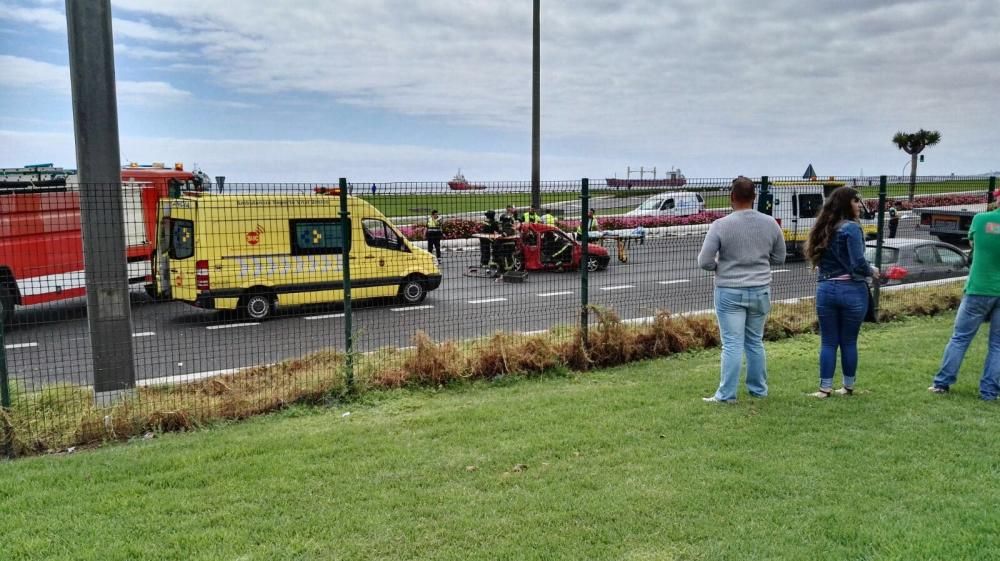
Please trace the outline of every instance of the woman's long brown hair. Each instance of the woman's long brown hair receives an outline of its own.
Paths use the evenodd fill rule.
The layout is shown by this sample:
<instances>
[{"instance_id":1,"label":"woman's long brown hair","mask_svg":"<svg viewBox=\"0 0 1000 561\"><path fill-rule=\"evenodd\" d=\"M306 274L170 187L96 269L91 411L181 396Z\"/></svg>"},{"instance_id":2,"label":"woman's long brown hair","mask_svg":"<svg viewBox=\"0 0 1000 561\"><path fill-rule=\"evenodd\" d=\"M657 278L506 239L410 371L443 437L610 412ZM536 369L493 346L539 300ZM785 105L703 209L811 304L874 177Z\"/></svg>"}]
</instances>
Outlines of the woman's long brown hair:
<instances>
[{"instance_id":1,"label":"woman's long brown hair","mask_svg":"<svg viewBox=\"0 0 1000 561\"><path fill-rule=\"evenodd\" d=\"M833 238L839 223L844 220L856 221L852 202L860 197L857 190L849 187L839 187L831 193L825 202L810 233L805 246L805 256L814 266L818 266L830 242Z\"/></svg>"}]
</instances>

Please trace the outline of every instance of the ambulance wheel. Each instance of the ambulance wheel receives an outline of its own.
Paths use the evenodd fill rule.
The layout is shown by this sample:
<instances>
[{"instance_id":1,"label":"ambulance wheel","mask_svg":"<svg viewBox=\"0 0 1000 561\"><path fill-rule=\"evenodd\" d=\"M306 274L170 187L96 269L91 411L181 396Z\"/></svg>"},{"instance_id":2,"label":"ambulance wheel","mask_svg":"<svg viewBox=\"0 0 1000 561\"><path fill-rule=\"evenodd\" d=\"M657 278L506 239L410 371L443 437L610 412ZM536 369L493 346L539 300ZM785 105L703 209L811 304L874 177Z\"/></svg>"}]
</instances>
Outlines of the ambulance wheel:
<instances>
[{"instance_id":1,"label":"ambulance wheel","mask_svg":"<svg viewBox=\"0 0 1000 561\"><path fill-rule=\"evenodd\" d=\"M593 256L589 256L587 262L587 268L589 272L597 272L600 268L600 262L598 258Z\"/></svg>"},{"instance_id":2,"label":"ambulance wheel","mask_svg":"<svg viewBox=\"0 0 1000 561\"><path fill-rule=\"evenodd\" d=\"M421 302L427 297L427 291L423 279L418 276L410 276L404 283L400 285L398 296L398 300L402 303L407 304L417 304Z\"/></svg>"},{"instance_id":3,"label":"ambulance wheel","mask_svg":"<svg viewBox=\"0 0 1000 561\"><path fill-rule=\"evenodd\" d=\"M14 314L15 300L13 295L9 288L0 286L0 321L1 319L5 328L12 323Z\"/></svg>"},{"instance_id":4,"label":"ambulance wheel","mask_svg":"<svg viewBox=\"0 0 1000 561\"><path fill-rule=\"evenodd\" d=\"M251 319L260 321L269 317L273 311L274 307L273 297L267 293L260 292L247 295L242 298L240 304L240 310L242 314Z\"/></svg>"}]
</instances>

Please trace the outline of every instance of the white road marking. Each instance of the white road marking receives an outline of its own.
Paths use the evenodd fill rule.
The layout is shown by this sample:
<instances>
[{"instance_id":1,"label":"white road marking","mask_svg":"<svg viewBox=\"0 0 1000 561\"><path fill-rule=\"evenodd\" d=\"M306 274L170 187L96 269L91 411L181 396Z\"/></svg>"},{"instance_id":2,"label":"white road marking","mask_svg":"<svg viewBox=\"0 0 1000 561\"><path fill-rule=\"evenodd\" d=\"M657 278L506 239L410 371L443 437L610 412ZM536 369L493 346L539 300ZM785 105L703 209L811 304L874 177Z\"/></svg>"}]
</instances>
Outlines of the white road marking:
<instances>
[{"instance_id":1,"label":"white road marking","mask_svg":"<svg viewBox=\"0 0 1000 561\"><path fill-rule=\"evenodd\" d=\"M396 312L401 312L412 311L416 310L429 309L435 307L432 305L423 305L419 306L411 306L394 308L390 308L391 311Z\"/></svg>"},{"instance_id":2,"label":"white road marking","mask_svg":"<svg viewBox=\"0 0 1000 561\"><path fill-rule=\"evenodd\" d=\"M470 304L480 304L498 302L506 301L508 299L500 297L502 298L494 298L475 300L471 300L467 302Z\"/></svg>"},{"instance_id":3,"label":"white road marking","mask_svg":"<svg viewBox=\"0 0 1000 561\"><path fill-rule=\"evenodd\" d=\"M775 269L771 271L773 272L771 273L781 273L788 272L791 270L787 269Z\"/></svg>"},{"instance_id":4,"label":"white road marking","mask_svg":"<svg viewBox=\"0 0 1000 561\"><path fill-rule=\"evenodd\" d=\"M206 329L211 330L223 329L244 327L261 325L259 322L246 322L242 323L226 324L219 325L207 326Z\"/></svg>"},{"instance_id":5,"label":"white road marking","mask_svg":"<svg viewBox=\"0 0 1000 561\"><path fill-rule=\"evenodd\" d=\"M634 288L634 285L617 285L619 286L600 287L600 290L606 291L621 290Z\"/></svg>"},{"instance_id":6,"label":"white road marking","mask_svg":"<svg viewBox=\"0 0 1000 561\"><path fill-rule=\"evenodd\" d=\"M257 366L233 368L201 372L168 376L138 380L135 385L142 387L169 385L177 383L190 382L213 377L237 373L241 371L253 368L257 368ZM262 364L260 367L268 367L274 364Z\"/></svg>"},{"instance_id":7,"label":"white road marking","mask_svg":"<svg viewBox=\"0 0 1000 561\"><path fill-rule=\"evenodd\" d=\"M548 333L548 330L537 330L535 331L526 331L520 332L521 335L525 335L528 336L544 334Z\"/></svg>"},{"instance_id":8,"label":"white road marking","mask_svg":"<svg viewBox=\"0 0 1000 561\"><path fill-rule=\"evenodd\" d=\"M690 282L690 279L676 279L678 280L658 281L657 282L658 284L667 285L673 284L686 283Z\"/></svg>"},{"instance_id":9,"label":"white road marking","mask_svg":"<svg viewBox=\"0 0 1000 561\"><path fill-rule=\"evenodd\" d=\"M335 313L333 314L329 314L312 316L304 317L303 319L308 321L311 320L316 320L325 319L345 317L343 313Z\"/></svg>"},{"instance_id":10,"label":"white road marking","mask_svg":"<svg viewBox=\"0 0 1000 561\"><path fill-rule=\"evenodd\" d=\"M142 332L138 333L133 333L132 337L136 338L143 337L148 337L155 336L155 332Z\"/></svg>"},{"instance_id":11,"label":"white road marking","mask_svg":"<svg viewBox=\"0 0 1000 561\"><path fill-rule=\"evenodd\" d=\"M25 343L11 344L5 345L5 349L13 349L30 348L39 346L37 342L32 342L30 343Z\"/></svg>"},{"instance_id":12,"label":"white road marking","mask_svg":"<svg viewBox=\"0 0 1000 561\"><path fill-rule=\"evenodd\" d=\"M562 291L558 292L542 293L536 295L542 297L550 297L568 295L574 294L574 291Z\"/></svg>"}]
</instances>

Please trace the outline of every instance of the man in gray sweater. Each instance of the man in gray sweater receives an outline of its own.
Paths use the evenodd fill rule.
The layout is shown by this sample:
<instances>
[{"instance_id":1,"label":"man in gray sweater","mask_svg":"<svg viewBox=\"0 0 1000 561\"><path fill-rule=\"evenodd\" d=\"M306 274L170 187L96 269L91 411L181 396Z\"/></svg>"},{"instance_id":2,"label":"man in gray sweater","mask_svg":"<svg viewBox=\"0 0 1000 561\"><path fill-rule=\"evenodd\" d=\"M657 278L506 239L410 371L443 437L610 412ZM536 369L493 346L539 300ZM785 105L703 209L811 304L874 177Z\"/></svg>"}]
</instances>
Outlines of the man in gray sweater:
<instances>
[{"instance_id":1,"label":"man in gray sweater","mask_svg":"<svg viewBox=\"0 0 1000 561\"><path fill-rule=\"evenodd\" d=\"M703 269L715 272L715 306L722 342L721 377L719 388L712 397L702 398L707 402L735 403L744 352L747 360L746 385L751 396L765 397L768 393L765 349L763 345L764 327L770 308L771 265L779 265L785 262L786 250L782 229L772 217L754 210L755 190L753 182L748 178L741 176L733 181L730 198L733 212L710 226L698 258L698 264Z\"/></svg>"}]
</instances>

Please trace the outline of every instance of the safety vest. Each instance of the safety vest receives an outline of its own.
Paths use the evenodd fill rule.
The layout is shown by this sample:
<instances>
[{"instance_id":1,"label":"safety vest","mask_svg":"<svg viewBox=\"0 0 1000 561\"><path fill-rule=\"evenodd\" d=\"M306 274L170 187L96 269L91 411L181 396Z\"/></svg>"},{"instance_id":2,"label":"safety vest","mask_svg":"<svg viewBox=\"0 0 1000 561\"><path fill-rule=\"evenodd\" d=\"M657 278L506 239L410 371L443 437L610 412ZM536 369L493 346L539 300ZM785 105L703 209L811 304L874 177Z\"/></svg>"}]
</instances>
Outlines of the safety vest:
<instances>
[{"instance_id":1,"label":"safety vest","mask_svg":"<svg viewBox=\"0 0 1000 561\"><path fill-rule=\"evenodd\" d=\"M896 219L897 217L897 211L895 207L889 207L888 213L891 220L892 219Z\"/></svg>"},{"instance_id":2,"label":"safety vest","mask_svg":"<svg viewBox=\"0 0 1000 561\"><path fill-rule=\"evenodd\" d=\"M441 230L441 223L440 219L436 219L432 217L427 220L427 230Z\"/></svg>"},{"instance_id":3,"label":"safety vest","mask_svg":"<svg viewBox=\"0 0 1000 561\"><path fill-rule=\"evenodd\" d=\"M599 224L597 221L595 216L594 218L590 218L588 232L593 232L601 230ZM581 224L577 226L576 232L578 235L582 235L582 221Z\"/></svg>"},{"instance_id":4,"label":"safety vest","mask_svg":"<svg viewBox=\"0 0 1000 561\"><path fill-rule=\"evenodd\" d=\"M529 223L540 223L540 216L536 213L524 213L524 222Z\"/></svg>"},{"instance_id":5,"label":"safety vest","mask_svg":"<svg viewBox=\"0 0 1000 561\"><path fill-rule=\"evenodd\" d=\"M550 213L545 213L541 219L542 223L549 225L556 225L556 220L555 216Z\"/></svg>"}]
</instances>

